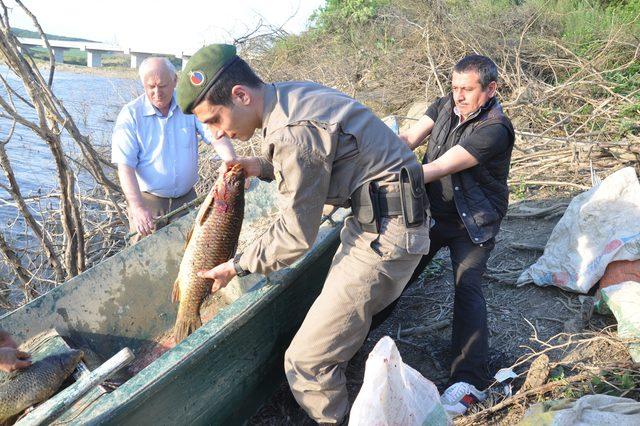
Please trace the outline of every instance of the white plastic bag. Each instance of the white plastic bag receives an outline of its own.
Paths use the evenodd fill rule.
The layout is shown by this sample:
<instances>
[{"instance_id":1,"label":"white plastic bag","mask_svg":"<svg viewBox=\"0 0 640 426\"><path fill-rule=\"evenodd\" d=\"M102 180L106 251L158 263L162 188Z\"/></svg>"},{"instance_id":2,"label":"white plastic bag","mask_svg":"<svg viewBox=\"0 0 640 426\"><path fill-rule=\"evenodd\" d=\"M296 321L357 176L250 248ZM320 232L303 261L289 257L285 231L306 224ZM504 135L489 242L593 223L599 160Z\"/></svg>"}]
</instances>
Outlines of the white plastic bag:
<instances>
[{"instance_id":1,"label":"white plastic bag","mask_svg":"<svg viewBox=\"0 0 640 426\"><path fill-rule=\"evenodd\" d=\"M446 425L451 423L440 401L440 396L434 384L408 365L403 363L394 341L386 335L376 345L369 355L366 364L363 385L353 404L349 419L349 426L426 425Z\"/></svg>"},{"instance_id":2,"label":"white plastic bag","mask_svg":"<svg viewBox=\"0 0 640 426\"><path fill-rule=\"evenodd\" d=\"M615 172L595 187L577 196L572 200L565 213L553 230L542 256L518 278L517 285L532 282L540 286L552 285L575 292L586 293L603 276L605 269L610 262L617 260L633 260L640 259L640 184L633 168L628 167Z\"/></svg>"}]
</instances>

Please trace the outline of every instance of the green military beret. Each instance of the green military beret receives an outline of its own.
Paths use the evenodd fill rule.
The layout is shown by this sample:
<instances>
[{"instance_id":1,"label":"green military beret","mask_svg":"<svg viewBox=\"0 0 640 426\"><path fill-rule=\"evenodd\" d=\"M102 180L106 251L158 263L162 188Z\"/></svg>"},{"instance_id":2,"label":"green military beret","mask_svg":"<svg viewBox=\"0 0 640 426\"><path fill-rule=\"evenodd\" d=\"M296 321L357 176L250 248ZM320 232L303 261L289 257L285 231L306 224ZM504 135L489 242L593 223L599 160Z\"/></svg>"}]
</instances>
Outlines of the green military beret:
<instances>
[{"instance_id":1,"label":"green military beret","mask_svg":"<svg viewBox=\"0 0 640 426\"><path fill-rule=\"evenodd\" d=\"M201 48L190 58L180 76L177 85L177 102L184 113L191 114L193 109L203 98L209 89L219 78L226 68L238 59L235 46L224 44L213 44Z\"/></svg>"}]
</instances>

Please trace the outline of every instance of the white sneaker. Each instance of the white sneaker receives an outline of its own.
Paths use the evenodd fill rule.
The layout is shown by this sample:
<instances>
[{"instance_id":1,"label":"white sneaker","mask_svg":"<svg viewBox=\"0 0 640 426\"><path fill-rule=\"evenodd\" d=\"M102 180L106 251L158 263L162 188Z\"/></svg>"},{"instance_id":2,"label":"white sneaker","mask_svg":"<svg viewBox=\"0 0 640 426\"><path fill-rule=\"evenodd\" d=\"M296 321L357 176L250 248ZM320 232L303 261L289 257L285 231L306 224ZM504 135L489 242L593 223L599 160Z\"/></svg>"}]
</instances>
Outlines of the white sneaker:
<instances>
[{"instance_id":1,"label":"white sneaker","mask_svg":"<svg viewBox=\"0 0 640 426\"><path fill-rule=\"evenodd\" d=\"M465 382L456 382L445 390L441 397L441 401L447 413L453 417L464 414L467 411L468 407L476 403L484 401L487 398L485 392L480 391L474 386Z\"/></svg>"}]
</instances>

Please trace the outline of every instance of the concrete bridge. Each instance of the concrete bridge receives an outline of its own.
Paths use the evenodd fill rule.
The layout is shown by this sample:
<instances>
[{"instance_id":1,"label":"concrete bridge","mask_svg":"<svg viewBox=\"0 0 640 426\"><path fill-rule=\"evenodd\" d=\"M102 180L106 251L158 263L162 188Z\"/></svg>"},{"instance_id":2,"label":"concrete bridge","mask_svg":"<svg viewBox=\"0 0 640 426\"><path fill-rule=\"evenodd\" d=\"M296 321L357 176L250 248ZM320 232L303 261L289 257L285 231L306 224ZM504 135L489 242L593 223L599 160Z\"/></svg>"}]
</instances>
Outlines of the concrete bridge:
<instances>
[{"instance_id":1,"label":"concrete bridge","mask_svg":"<svg viewBox=\"0 0 640 426\"><path fill-rule=\"evenodd\" d=\"M130 64L131 68L137 68L144 59L151 56L173 56L181 60L183 70L188 60L194 52L164 52L133 48L125 48L118 46L101 43L77 41L48 40L53 52L56 63L64 63L63 54L65 50L72 49L77 49L87 52L87 67L102 67L102 55L112 53L122 53L130 56L131 60ZM46 47L42 39L18 37L18 39L23 47Z\"/></svg>"}]
</instances>

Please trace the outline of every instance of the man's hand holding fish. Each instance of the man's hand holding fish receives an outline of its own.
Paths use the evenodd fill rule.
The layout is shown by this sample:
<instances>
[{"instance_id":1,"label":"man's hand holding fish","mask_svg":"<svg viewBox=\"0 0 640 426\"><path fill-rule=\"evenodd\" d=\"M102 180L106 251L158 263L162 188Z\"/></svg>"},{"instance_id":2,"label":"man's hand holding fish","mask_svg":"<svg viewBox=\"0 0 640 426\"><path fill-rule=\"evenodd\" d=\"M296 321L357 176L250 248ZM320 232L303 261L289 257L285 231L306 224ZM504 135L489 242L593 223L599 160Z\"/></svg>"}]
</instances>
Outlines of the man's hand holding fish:
<instances>
[{"instance_id":1,"label":"man's hand holding fish","mask_svg":"<svg viewBox=\"0 0 640 426\"><path fill-rule=\"evenodd\" d=\"M213 280L213 283L211 289L211 293L215 293L222 288L226 287L228 284L236 275L233 259L232 259L219 265L209 270L198 271L197 275L201 278L207 278Z\"/></svg>"},{"instance_id":2,"label":"man's hand holding fish","mask_svg":"<svg viewBox=\"0 0 640 426\"><path fill-rule=\"evenodd\" d=\"M30 354L18 350L17 345L9 333L3 330L0 330L0 370L7 372L11 372L16 370L25 368L31 365Z\"/></svg>"}]
</instances>

